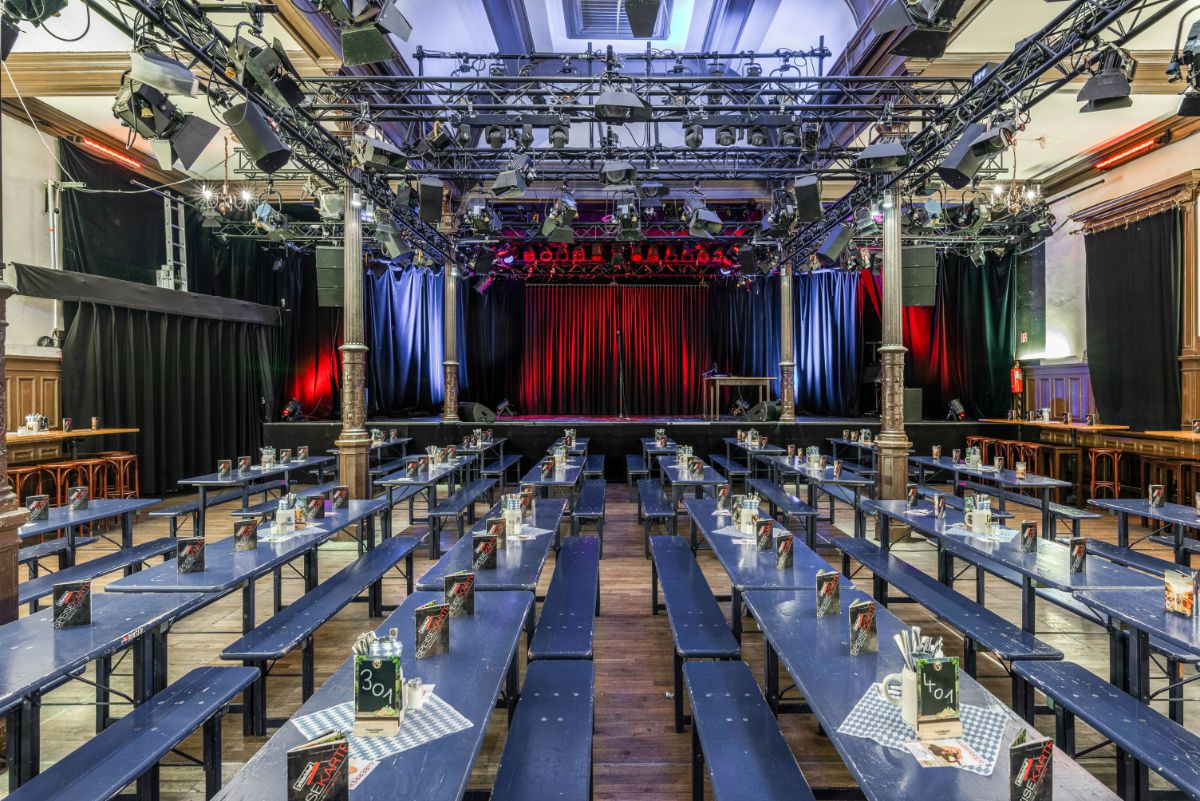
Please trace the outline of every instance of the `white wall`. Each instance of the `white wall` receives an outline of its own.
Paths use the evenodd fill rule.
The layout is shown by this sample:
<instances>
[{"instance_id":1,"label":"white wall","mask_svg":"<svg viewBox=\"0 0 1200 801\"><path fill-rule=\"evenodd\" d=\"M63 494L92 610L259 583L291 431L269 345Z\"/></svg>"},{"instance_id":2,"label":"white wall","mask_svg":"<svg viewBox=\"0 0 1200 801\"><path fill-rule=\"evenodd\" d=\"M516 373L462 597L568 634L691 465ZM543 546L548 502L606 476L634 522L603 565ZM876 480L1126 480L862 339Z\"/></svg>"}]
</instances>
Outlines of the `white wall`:
<instances>
[{"instance_id":1,"label":"white wall","mask_svg":"<svg viewBox=\"0 0 1200 801\"><path fill-rule=\"evenodd\" d=\"M0 124L0 157L3 161L3 256L5 261L50 267L52 259L48 215L45 208L45 183L57 177L57 164L47 146L57 153L57 140L47 136L45 145L33 127L3 115ZM7 310L8 326L6 353L17 355L59 355L58 349L36 347L39 337L49 336L54 328L55 301L27 298L18 294L9 299ZM6 271L6 281L16 284L16 277L13 271Z\"/></svg>"},{"instance_id":2,"label":"white wall","mask_svg":"<svg viewBox=\"0 0 1200 801\"><path fill-rule=\"evenodd\" d=\"M1068 222L1046 242L1046 363L1075 363L1086 359L1086 263L1083 239L1079 223ZM1116 199L1178 175L1200 164L1200 136L1194 136L1162 148L1103 174L1101 183L1052 204L1052 211L1061 224L1073 213L1106 201ZM1200 265L1185 265L1185 269L1197 270Z\"/></svg>"}]
</instances>

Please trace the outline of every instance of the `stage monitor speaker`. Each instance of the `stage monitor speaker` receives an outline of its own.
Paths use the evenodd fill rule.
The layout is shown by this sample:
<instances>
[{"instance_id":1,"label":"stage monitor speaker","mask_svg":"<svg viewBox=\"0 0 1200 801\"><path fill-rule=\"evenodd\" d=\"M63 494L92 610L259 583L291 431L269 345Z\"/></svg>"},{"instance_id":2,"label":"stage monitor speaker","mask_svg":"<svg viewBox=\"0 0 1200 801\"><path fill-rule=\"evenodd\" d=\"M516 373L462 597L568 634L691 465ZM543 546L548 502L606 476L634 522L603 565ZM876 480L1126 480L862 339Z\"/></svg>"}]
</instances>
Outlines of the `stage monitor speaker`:
<instances>
[{"instance_id":1,"label":"stage monitor speaker","mask_svg":"<svg viewBox=\"0 0 1200 801\"><path fill-rule=\"evenodd\" d=\"M625 0L624 5L630 28L634 38L645 39L653 38L663 0Z\"/></svg>"},{"instance_id":2,"label":"stage monitor speaker","mask_svg":"<svg viewBox=\"0 0 1200 801\"><path fill-rule=\"evenodd\" d=\"M418 193L419 217L423 222L435 224L441 221L444 187L444 183L439 179L432 177L421 177L418 181Z\"/></svg>"},{"instance_id":3,"label":"stage monitor speaker","mask_svg":"<svg viewBox=\"0 0 1200 801\"><path fill-rule=\"evenodd\" d=\"M223 118L235 134L239 142L259 169L268 174L273 173L285 166L291 158L293 152L279 137L258 105L252 102L242 102L232 106L224 113Z\"/></svg>"},{"instance_id":4,"label":"stage monitor speaker","mask_svg":"<svg viewBox=\"0 0 1200 801\"><path fill-rule=\"evenodd\" d=\"M462 402L459 406L459 418L464 422L493 423L496 418L495 412L488 407L480 403L470 402Z\"/></svg>"},{"instance_id":5,"label":"stage monitor speaker","mask_svg":"<svg viewBox=\"0 0 1200 801\"><path fill-rule=\"evenodd\" d=\"M316 264L317 291L318 307L342 307L344 303L344 249L339 246L317 246L315 258Z\"/></svg>"},{"instance_id":6,"label":"stage monitor speaker","mask_svg":"<svg viewBox=\"0 0 1200 801\"><path fill-rule=\"evenodd\" d=\"M938 175L947 184L956 189L962 189L969 185L979 170L985 158L975 153L974 141L987 130L985 125L976 123L966 127L963 133L948 155L937 168Z\"/></svg>"},{"instance_id":7,"label":"stage monitor speaker","mask_svg":"<svg viewBox=\"0 0 1200 801\"><path fill-rule=\"evenodd\" d=\"M796 179L794 183L794 192L797 208L797 221L802 222L813 222L820 221L823 217L823 211L821 203L821 190L819 176L815 175L807 175Z\"/></svg>"},{"instance_id":8,"label":"stage monitor speaker","mask_svg":"<svg viewBox=\"0 0 1200 801\"><path fill-rule=\"evenodd\" d=\"M850 226L838 225L833 228L817 252L818 259L824 264L828 265L836 262L849 244L853 234L853 230Z\"/></svg>"},{"instance_id":9,"label":"stage monitor speaker","mask_svg":"<svg viewBox=\"0 0 1200 801\"><path fill-rule=\"evenodd\" d=\"M904 388L904 418L905 422L919 422L923 420L923 390L919 388Z\"/></svg>"},{"instance_id":10,"label":"stage monitor speaker","mask_svg":"<svg viewBox=\"0 0 1200 801\"><path fill-rule=\"evenodd\" d=\"M781 413L780 403L772 401L763 401L752 407L746 414L748 420L755 422L762 422L779 421Z\"/></svg>"},{"instance_id":11,"label":"stage monitor speaker","mask_svg":"<svg viewBox=\"0 0 1200 801\"><path fill-rule=\"evenodd\" d=\"M937 275L936 260L936 247L905 247L902 252L902 305L907 306L931 306L936 304Z\"/></svg>"}]
</instances>

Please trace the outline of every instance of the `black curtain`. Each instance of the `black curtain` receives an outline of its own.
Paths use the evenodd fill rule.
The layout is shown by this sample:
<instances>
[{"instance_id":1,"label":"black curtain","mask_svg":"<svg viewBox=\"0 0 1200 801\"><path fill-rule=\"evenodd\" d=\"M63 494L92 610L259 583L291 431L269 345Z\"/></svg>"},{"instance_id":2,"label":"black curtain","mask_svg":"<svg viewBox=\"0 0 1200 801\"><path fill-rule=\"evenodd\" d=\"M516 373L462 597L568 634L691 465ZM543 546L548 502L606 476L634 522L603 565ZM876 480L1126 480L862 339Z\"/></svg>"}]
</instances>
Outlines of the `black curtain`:
<instances>
[{"instance_id":1,"label":"black curtain","mask_svg":"<svg viewBox=\"0 0 1200 801\"><path fill-rule=\"evenodd\" d=\"M1093 395L1102 421L1124 424L1136 430L1175 429L1181 420L1179 363L1182 245L1180 212L1172 209L1140 221L1086 236L1086 340Z\"/></svg>"},{"instance_id":2,"label":"black curtain","mask_svg":"<svg viewBox=\"0 0 1200 801\"><path fill-rule=\"evenodd\" d=\"M136 426L142 429L135 439L143 496L178 491L178 479L214 470L218 459L255 454L261 443L261 423L264 411L279 406L273 371L278 361L278 328L253 324L158 313L91 303L67 303L67 333L63 348L63 413L81 421L97 415L107 424Z\"/></svg>"},{"instance_id":3,"label":"black curtain","mask_svg":"<svg viewBox=\"0 0 1200 801\"><path fill-rule=\"evenodd\" d=\"M89 190L118 190L127 194L95 194L79 190L64 191L61 196L62 260L63 269L153 285L157 284L156 273L165 258L164 201L158 194L147 192L136 193L137 187L130 183L138 175L109 160L97 157L64 139L59 142L59 156L62 167L62 180L84 182Z\"/></svg>"},{"instance_id":4,"label":"black curtain","mask_svg":"<svg viewBox=\"0 0 1200 801\"><path fill-rule=\"evenodd\" d=\"M524 311L525 285L523 281L503 280L494 282L482 294L468 290L469 284L464 281L459 290L465 295L466 363L466 373L470 378L470 385L461 389L461 400L479 402L493 409L501 400L508 399L516 405L520 394L524 340Z\"/></svg>"}]
</instances>

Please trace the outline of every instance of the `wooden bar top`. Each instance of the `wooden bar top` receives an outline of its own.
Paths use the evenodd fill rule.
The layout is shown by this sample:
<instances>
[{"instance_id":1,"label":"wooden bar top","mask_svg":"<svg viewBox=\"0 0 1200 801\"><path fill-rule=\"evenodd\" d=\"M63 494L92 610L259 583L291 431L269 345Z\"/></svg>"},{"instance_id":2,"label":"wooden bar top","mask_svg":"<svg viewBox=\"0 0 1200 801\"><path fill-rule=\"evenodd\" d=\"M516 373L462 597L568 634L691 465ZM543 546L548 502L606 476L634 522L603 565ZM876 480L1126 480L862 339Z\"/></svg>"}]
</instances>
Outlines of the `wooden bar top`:
<instances>
[{"instance_id":1,"label":"wooden bar top","mask_svg":"<svg viewBox=\"0 0 1200 801\"><path fill-rule=\"evenodd\" d=\"M1200 434L1193 433L1189 430L1155 430L1153 431L1138 432L1146 436L1180 441L1195 442L1200 442Z\"/></svg>"},{"instance_id":2,"label":"wooden bar top","mask_svg":"<svg viewBox=\"0 0 1200 801\"><path fill-rule=\"evenodd\" d=\"M981 418L980 422L1041 427L1043 428L1098 432L1111 431L1129 431L1129 426L1110 424L1098 424L1090 425L1074 422L1069 424L1053 421L1039 421L1013 420L993 418ZM1163 433L1161 432L1145 432L1149 434Z\"/></svg>"},{"instance_id":3,"label":"wooden bar top","mask_svg":"<svg viewBox=\"0 0 1200 801\"><path fill-rule=\"evenodd\" d=\"M89 428L85 429L74 429L68 432L56 430L25 434L20 434L16 432L6 432L5 436L6 442L11 444L22 443L40 443L61 442L69 439L91 437L140 433L140 428L108 428L94 429Z\"/></svg>"}]
</instances>

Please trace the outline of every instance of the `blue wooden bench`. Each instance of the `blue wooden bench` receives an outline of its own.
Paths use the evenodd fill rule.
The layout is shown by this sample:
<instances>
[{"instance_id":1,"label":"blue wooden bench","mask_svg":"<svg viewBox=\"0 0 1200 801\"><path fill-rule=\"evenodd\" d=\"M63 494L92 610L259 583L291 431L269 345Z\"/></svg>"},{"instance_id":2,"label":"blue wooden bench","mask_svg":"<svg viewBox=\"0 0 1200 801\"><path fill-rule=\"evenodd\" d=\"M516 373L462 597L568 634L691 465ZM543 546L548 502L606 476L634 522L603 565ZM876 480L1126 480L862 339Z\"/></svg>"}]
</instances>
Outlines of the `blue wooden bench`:
<instances>
[{"instance_id":1,"label":"blue wooden bench","mask_svg":"<svg viewBox=\"0 0 1200 801\"><path fill-rule=\"evenodd\" d=\"M588 801L592 796L592 752L594 709L594 664L583 660L533 662L528 665L518 705L510 726L490 797L492 801L526 801L552 798L556 801Z\"/></svg>"},{"instance_id":2,"label":"blue wooden bench","mask_svg":"<svg viewBox=\"0 0 1200 801\"><path fill-rule=\"evenodd\" d=\"M1086 538L1086 545L1087 552L1120 565L1158 576L1163 576L1165 570L1179 568L1174 562L1136 551L1129 547L1123 547L1093 538ZM1173 539L1171 543L1173 548Z\"/></svg>"},{"instance_id":3,"label":"blue wooden bench","mask_svg":"<svg viewBox=\"0 0 1200 801\"><path fill-rule=\"evenodd\" d=\"M510 470L513 475L513 483L518 483L521 473L520 466L521 454L507 454L502 458L498 458L481 468L481 478L495 478L502 494L508 481Z\"/></svg>"},{"instance_id":4,"label":"blue wooden bench","mask_svg":"<svg viewBox=\"0 0 1200 801\"><path fill-rule=\"evenodd\" d=\"M1127 754L1154 771L1193 798L1200 798L1200 762L1195 758L1200 751L1200 737L1083 667L1071 662L1043 663L1026 662L1014 664L1014 668L1025 681L1054 701L1056 746L1070 756L1075 754L1075 718L1082 720L1117 747L1118 765ZM1033 706L1032 698L1021 713L1033 724ZM1129 770L1119 771L1127 783L1136 780ZM1118 788L1125 798L1137 797L1129 788Z\"/></svg>"},{"instance_id":5,"label":"blue wooden bench","mask_svg":"<svg viewBox=\"0 0 1200 801\"><path fill-rule=\"evenodd\" d=\"M582 481L580 493L571 509L571 533L574 537L579 535L584 525L594 522L597 526L597 538L599 542L599 552L602 559L602 553L605 517L605 504L606 482L602 479L586 479Z\"/></svg>"},{"instance_id":6,"label":"blue wooden bench","mask_svg":"<svg viewBox=\"0 0 1200 801\"><path fill-rule=\"evenodd\" d=\"M449 497L439 503L428 512L430 532L430 558L435 560L441 557L441 533L448 519L455 519L460 540L465 534L465 521L475 522L475 505L481 496L493 488L497 482L491 478L481 478L470 482Z\"/></svg>"},{"instance_id":7,"label":"blue wooden bench","mask_svg":"<svg viewBox=\"0 0 1200 801\"><path fill-rule=\"evenodd\" d=\"M346 567L314 588L224 649L220 658L229 661L240 661L258 673L254 688L244 708L245 731L262 737L267 727L281 725L287 719L267 719L267 678L274 664L297 648L301 648L301 699L306 702L315 689L315 632L368 588L375 594L374 602L368 604L370 614L378 616L384 612L376 587L385 575L402 559L406 561L405 573L409 595L413 589L413 553L420 543L421 537L399 536L384 539Z\"/></svg>"},{"instance_id":8,"label":"blue wooden bench","mask_svg":"<svg viewBox=\"0 0 1200 801\"><path fill-rule=\"evenodd\" d=\"M170 506L157 508L147 513L150 518L167 518L169 522L169 532L172 537L177 536L180 517L190 517L195 531L200 507L199 496L191 500ZM248 485L245 496L250 497L271 492L286 492L290 485L283 479ZM226 503L243 500L243 492L239 489L206 496L206 509Z\"/></svg>"},{"instance_id":9,"label":"blue wooden bench","mask_svg":"<svg viewBox=\"0 0 1200 801\"><path fill-rule=\"evenodd\" d=\"M1187 555L1196 554L1200 554L1200 540L1185 535L1182 542L1182 549ZM1150 542L1168 547L1174 551L1175 547L1175 538L1171 535L1154 534L1147 538Z\"/></svg>"},{"instance_id":10,"label":"blue wooden bench","mask_svg":"<svg viewBox=\"0 0 1200 801\"><path fill-rule=\"evenodd\" d=\"M253 683L258 670L242 667L203 667L194 669L109 726L52 766L9 794L14 801L51 801L55 799L71 799L75 801L106 801L116 796L128 785L140 778L157 797L158 763L175 749L197 729L203 727L203 760L194 760L204 768L206 798L210 798L220 789L222 778L221 717L229 703Z\"/></svg>"},{"instance_id":11,"label":"blue wooden bench","mask_svg":"<svg viewBox=\"0 0 1200 801\"><path fill-rule=\"evenodd\" d=\"M843 467L859 475L870 477L878 476L878 470L858 462L842 459Z\"/></svg>"},{"instance_id":12,"label":"blue wooden bench","mask_svg":"<svg viewBox=\"0 0 1200 801\"><path fill-rule=\"evenodd\" d=\"M649 476L649 470L644 457L639 455L626 455L627 481L627 486L632 498L635 482L641 479Z\"/></svg>"},{"instance_id":13,"label":"blue wooden bench","mask_svg":"<svg viewBox=\"0 0 1200 801\"><path fill-rule=\"evenodd\" d=\"M528 651L528 660L561 659L592 659L595 619L599 612L599 542L590 538L573 538L564 543L557 557L555 568Z\"/></svg>"},{"instance_id":14,"label":"blue wooden bench","mask_svg":"<svg viewBox=\"0 0 1200 801\"><path fill-rule=\"evenodd\" d=\"M786 525L786 518L805 518L817 515L817 511L800 499L782 489L768 480L759 478L748 481L749 487L767 500L770 516ZM784 517L779 516L780 511Z\"/></svg>"},{"instance_id":15,"label":"blue wooden bench","mask_svg":"<svg viewBox=\"0 0 1200 801\"><path fill-rule=\"evenodd\" d=\"M586 457L584 465L581 472L583 478L604 478L604 465L605 457L602 455L590 455Z\"/></svg>"},{"instance_id":16,"label":"blue wooden bench","mask_svg":"<svg viewBox=\"0 0 1200 801\"><path fill-rule=\"evenodd\" d=\"M710 454L709 459L713 466L723 474L731 485L736 481L740 481L744 488L750 476L750 469L745 465L734 461L718 454Z\"/></svg>"},{"instance_id":17,"label":"blue wooden bench","mask_svg":"<svg viewBox=\"0 0 1200 801\"><path fill-rule=\"evenodd\" d=\"M52 594L55 583L90 580L121 569L128 575L149 560L159 556L169 558L175 551L176 541L169 537L164 537L126 549L122 549L21 583L18 588L18 604L30 604L30 612L38 609L38 600Z\"/></svg>"},{"instance_id":18,"label":"blue wooden bench","mask_svg":"<svg viewBox=\"0 0 1200 801\"><path fill-rule=\"evenodd\" d=\"M232 510L231 514L236 517L259 517L276 512L278 505L278 499L268 499L241 509ZM304 495L329 494L340 484L335 480L303 489L297 494Z\"/></svg>"},{"instance_id":19,"label":"blue wooden bench","mask_svg":"<svg viewBox=\"0 0 1200 801\"><path fill-rule=\"evenodd\" d=\"M30 545L22 546L18 549L18 563L27 566L29 579L35 579L38 575L40 567L39 561L50 556L57 556L59 569L65 569L71 566L74 560L74 554L67 537L61 536ZM74 550L86 545L96 542L98 538L89 536L83 537L75 536L74 541Z\"/></svg>"},{"instance_id":20,"label":"blue wooden bench","mask_svg":"<svg viewBox=\"0 0 1200 801\"><path fill-rule=\"evenodd\" d=\"M652 615L663 609L667 610L674 646L674 698L676 731L681 733L688 720L683 711L682 669L685 661L697 659L740 659L740 647L687 542L682 538L671 536L657 536L650 539L652 559ZM660 584L664 603L658 601Z\"/></svg>"},{"instance_id":21,"label":"blue wooden bench","mask_svg":"<svg viewBox=\"0 0 1200 801\"><path fill-rule=\"evenodd\" d=\"M650 558L650 532L652 525L658 524L665 526L669 534L674 535L676 531L676 510L668 498L661 484L650 479L642 479L637 482L639 504L638 509L638 519L643 525L645 557Z\"/></svg>"},{"instance_id":22,"label":"blue wooden bench","mask_svg":"<svg viewBox=\"0 0 1200 801\"><path fill-rule=\"evenodd\" d=\"M760 801L814 801L815 797L755 680L750 668L742 661L694 662L684 666L684 676L691 704L693 723L692 750L692 801L704 801L704 769L707 768L716 801L740 801L745 798Z\"/></svg>"},{"instance_id":23,"label":"blue wooden bench","mask_svg":"<svg viewBox=\"0 0 1200 801\"><path fill-rule=\"evenodd\" d=\"M1004 489L973 481L962 481L961 486L966 489L982 492L997 498L1003 497L1006 502L1041 510L1041 500L1013 491ZM1101 518L1101 513L1079 509L1062 504L1052 502L1048 505L1052 521L1065 520L1070 524L1073 537L1080 537L1081 521Z\"/></svg>"},{"instance_id":24,"label":"blue wooden bench","mask_svg":"<svg viewBox=\"0 0 1200 801\"><path fill-rule=\"evenodd\" d=\"M872 542L859 538L839 537L832 541L843 554L843 575L849 575L847 562L852 558L873 573L873 595L883 606L888 604L888 585L896 587L913 602L921 605L964 637L964 669L971 677L976 675L977 651L982 650L991 652L1006 663L1027 660L1062 660L1063 654L995 613L976 603ZM1013 677L1013 704L1019 704L1025 690Z\"/></svg>"}]
</instances>

